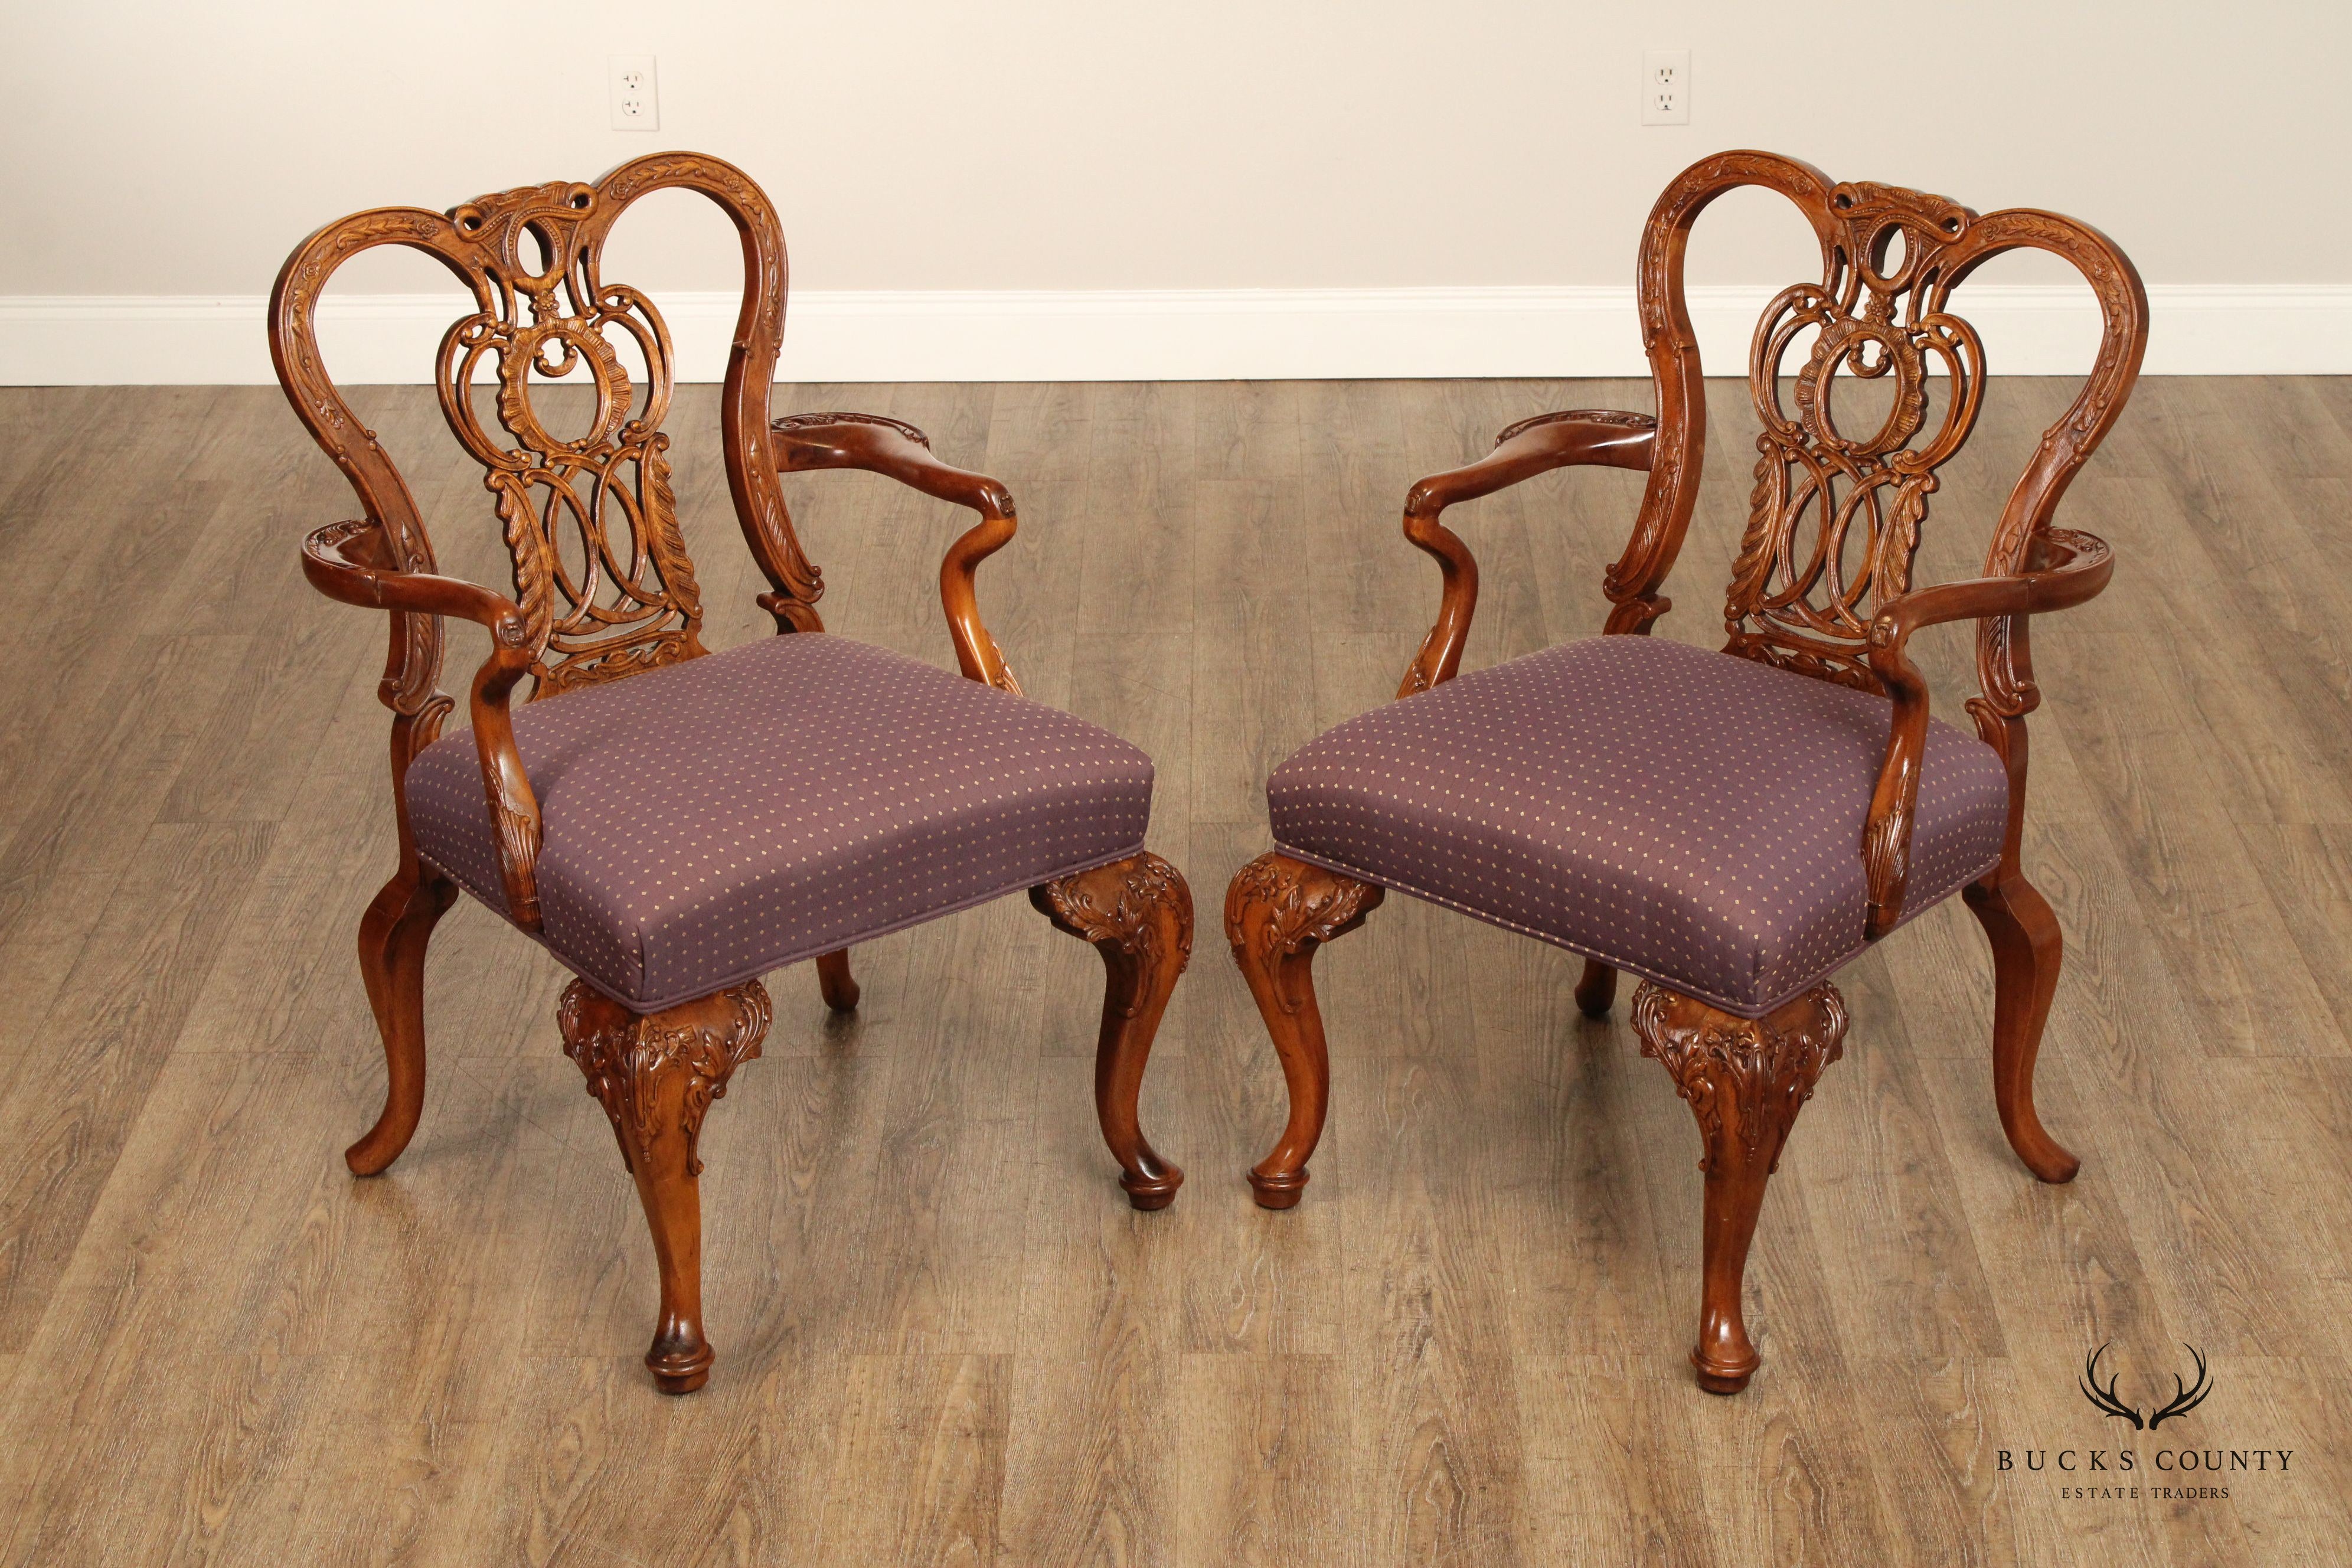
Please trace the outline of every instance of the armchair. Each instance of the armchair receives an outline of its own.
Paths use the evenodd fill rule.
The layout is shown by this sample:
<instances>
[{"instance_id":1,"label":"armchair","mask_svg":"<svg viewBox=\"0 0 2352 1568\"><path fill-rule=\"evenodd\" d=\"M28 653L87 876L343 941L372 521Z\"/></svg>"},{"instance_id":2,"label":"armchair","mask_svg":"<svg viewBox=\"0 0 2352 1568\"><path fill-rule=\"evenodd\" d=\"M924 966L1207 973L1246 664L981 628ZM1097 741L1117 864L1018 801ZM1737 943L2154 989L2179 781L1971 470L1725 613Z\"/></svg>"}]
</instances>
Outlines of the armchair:
<instances>
[{"instance_id":1,"label":"armchair","mask_svg":"<svg viewBox=\"0 0 2352 1568\"><path fill-rule=\"evenodd\" d=\"M1358 925L1395 888L1584 954L1578 1005L1596 1017L1612 1006L1618 969L1642 977L1631 1014L1643 1053L1664 1064L1700 1123L1706 1179L1697 1381L1711 1393L1739 1392L1760 1363L1740 1312L1745 1261L1764 1192L1799 1110L1841 1050L1848 1016L1831 974L1923 910L1958 891L1988 933L1997 974L1992 1061L1996 1106L2012 1149L2039 1179L2069 1181L2079 1163L2042 1128L2032 1101L2033 1067L2061 963L2057 921L2021 868L2029 715L2038 704L2025 633L2031 617L2090 599L2114 570L2102 541L2051 524L2060 497L2120 414L2146 347L2147 302L2132 264L2101 234L2067 217L2019 208L1983 216L1916 190L1832 181L1809 164L1739 151L1694 164L1664 191L1642 237L1637 296L1659 412L1566 411L1511 426L1486 458L1412 487L1402 529L1442 569L1441 609L1391 705L1339 725L1287 760L1267 784L1275 850L1243 868L1227 892L1225 931L1281 1059L1291 1097L1286 1127L1250 1178L1265 1207L1298 1202L1328 1104L1328 1057L1310 973L1316 951ZM1748 374L1760 431L1749 521L1730 576L1721 654L1649 637L1697 498L1706 405L1682 277L1690 226L1717 195L1743 184L1780 191L1808 218L1821 245L1822 277L1780 292L1757 326ZM1950 298L1979 264L2020 247L2061 256L2090 282L2105 319L2096 362L2078 397L2045 435L1994 527L1981 578L1915 587L1910 575L1938 469L1969 437L1983 393L1983 349ZM1441 520L1446 509L1564 465L1643 468L1649 476L1628 547L1605 574L1605 633L1455 679L1478 590L1471 551ZM1936 717L1908 644L1920 628L1962 619L1978 626L1974 736ZM1893 393L1875 428L1843 429L1832 404L1857 379L1886 381Z\"/></svg>"},{"instance_id":2,"label":"armchair","mask_svg":"<svg viewBox=\"0 0 2352 1568\"><path fill-rule=\"evenodd\" d=\"M758 1054L772 1015L761 974L811 958L828 1006L856 1007L852 944L1022 889L1055 926L1097 946L1107 970L1097 1078L1097 1107L1132 1204L1163 1207L1182 1179L1140 1133L1135 1105L1151 1041L1191 945L1191 896L1176 868L1143 848L1154 773L1142 752L1093 726L1024 698L978 611L975 572L1016 530L1013 500L1000 482L943 463L912 426L858 413L768 417L786 291L785 251L774 211L753 181L718 159L675 153L634 160L593 184L558 183L489 195L448 211L381 208L330 224L299 246L278 278L269 335L279 379L298 416L354 487L364 516L313 531L302 549L304 574L328 597L388 613L390 645L380 696L393 714L390 757L398 865L361 921L360 963L388 1065L386 1105L346 1160L362 1176L386 1171L416 1131L425 1091L422 970L433 927L463 890L488 906L573 972L557 1017L564 1047L609 1116L653 1235L660 1280L658 1325L646 1362L666 1393L701 1387L713 1361L701 1314L698 1131L738 1066ZM741 239L746 284L720 405L723 454L737 520L770 589L759 598L781 635L722 652L703 647L700 592L677 515L663 424L673 393L672 342L651 300L599 271L610 226L640 195L667 186L699 191L727 213ZM314 328L319 294L343 261L377 245L407 245L444 263L476 303L443 337L435 375L447 426L482 469L514 568L512 595L438 574L423 517L390 457L325 374ZM841 467L870 469L979 514L941 562L942 605L963 678L823 631L820 577L795 536L778 476ZM446 616L489 632L467 699L471 736L440 734L456 703L439 689ZM533 407L536 388L577 374L594 395L584 434L559 438ZM473 390L488 382L497 429L486 427ZM635 385L619 353L633 345L646 371Z\"/></svg>"}]
</instances>

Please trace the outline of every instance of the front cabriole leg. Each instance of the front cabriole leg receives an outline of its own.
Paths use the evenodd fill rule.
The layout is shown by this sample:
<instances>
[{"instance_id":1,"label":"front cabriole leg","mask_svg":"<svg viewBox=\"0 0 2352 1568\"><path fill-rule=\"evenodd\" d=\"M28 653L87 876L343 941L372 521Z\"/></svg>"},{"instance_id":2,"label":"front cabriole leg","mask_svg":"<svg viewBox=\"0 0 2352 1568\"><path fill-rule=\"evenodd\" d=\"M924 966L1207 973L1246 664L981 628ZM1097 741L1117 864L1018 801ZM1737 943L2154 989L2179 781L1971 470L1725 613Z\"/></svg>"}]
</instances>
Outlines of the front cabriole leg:
<instances>
[{"instance_id":1,"label":"front cabriole leg","mask_svg":"<svg viewBox=\"0 0 2352 1568\"><path fill-rule=\"evenodd\" d=\"M1265 1208L1286 1209L1296 1205L1308 1179L1307 1165L1319 1141L1328 1106L1329 1068L1327 1042L1312 983L1312 960L1318 947L1358 927L1384 897L1384 889L1277 852L1264 855L1242 868L1229 887L1224 922L1233 954L1252 992L1281 1063L1290 1100L1286 1126L1275 1147L1248 1174L1257 1203Z\"/></svg>"},{"instance_id":2,"label":"front cabriole leg","mask_svg":"<svg viewBox=\"0 0 2352 1568\"><path fill-rule=\"evenodd\" d=\"M1157 1154L1139 1127L1139 1099L1149 1055L1172 988L1190 960L1194 917L1189 888L1174 867L1158 856L1146 852L1031 889L1031 901L1056 928L1094 944L1107 969L1096 1071L1096 1100L1103 1137L1122 1168L1121 1184L1137 1210L1157 1210L1170 1205L1183 1179L1182 1170Z\"/></svg>"},{"instance_id":3,"label":"front cabriole leg","mask_svg":"<svg viewBox=\"0 0 2352 1568\"><path fill-rule=\"evenodd\" d=\"M1645 981L1635 993L1632 1017L1644 1054L1662 1062L1696 1115L1706 1144L1702 1311L1699 1340L1691 1355L1702 1389L1730 1394L1744 1389L1760 1361L1742 1321L1741 1302L1745 1264L1766 1186L1796 1117L1824 1068L1840 1057L1848 1017L1836 987L1824 982L1761 1019L1745 1019Z\"/></svg>"},{"instance_id":4,"label":"front cabriole leg","mask_svg":"<svg viewBox=\"0 0 2352 1568\"><path fill-rule=\"evenodd\" d=\"M714 1356L703 1332L700 1296L699 1131L711 1101L722 1097L734 1068L758 1054L771 1018L770 998L757 980L652 1014L637 1015L577 979L563 993L558 1016L566 1052L579 1066L614 1128L625 1165L635 1182L654 1241L659 1273L660 1317L646 1362L663 1393L690 1393L706 1383Z\"/></svg>"}]
</instances>

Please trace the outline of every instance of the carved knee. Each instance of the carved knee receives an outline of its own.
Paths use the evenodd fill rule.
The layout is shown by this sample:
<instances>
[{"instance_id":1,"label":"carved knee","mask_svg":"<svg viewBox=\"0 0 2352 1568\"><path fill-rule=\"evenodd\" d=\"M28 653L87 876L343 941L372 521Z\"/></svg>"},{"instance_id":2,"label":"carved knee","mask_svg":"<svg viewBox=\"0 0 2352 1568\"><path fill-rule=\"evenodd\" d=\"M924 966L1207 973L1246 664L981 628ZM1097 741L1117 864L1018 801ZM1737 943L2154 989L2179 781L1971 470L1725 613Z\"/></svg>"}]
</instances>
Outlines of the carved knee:
<instances>
[{"instance_id":1,"label":"carved knee","mask_svg":"<svg viewBox=\"0 0 2352 1568\"><path fill-rule=\"evenodd\" d=\"M1056 928L1091 943L1104 960L1106 981L1097 1059L1096 1102L1103 1137L1122 1168L1121 1184L1136 1209L1157 1210L1171 1202L1184 1176L1181 1169L1160 1156L1140 1130L1139 1100L1150 1049L1172 989L1190 960L1194 916L1189 888L1173 865L1148 852L1033 888L1032 902Z\"/></svg>"},{"instance_id":2,"label":"carved knee","mask_svg":"<svg viewBox=\"0 0 2352 1568\"><path fill-rule=\"evenodd\" d=\"M625 1164L634 1177L656 1248L660 1290L659 1320L646 1362L665 1393L689 1393L705 1383L714 1356L703 1332L700 1296L699 1133L710 1104L723 1096L734 1068L758 1054L771 1017L770 999L757 980L656 1013L637 1015L577 980L563 994L559 1016L566 1053L578 1064L613 1126Z\"/></svg>"},{"instance_id":3,"label":"carved knee","mask_svg":"<svg viewBox=\"0 0 2352 1568\"><path fill-rule=\"evenodd\" d=\"M1357 928L1384 897L1384 889L1274 851L1242 868L1228 889L1224 924L1234 959L1248 984L1282 1065L1290 1100L1286 1127L1274 1150L1251 1171L1248 1176L1261 1207L1294 1207L1307 1180L1307 1163L1318 1142L1328 1106L1328 1052L1310 976L1313 954L1320 945Z\"/></svg>"}]
</instances>

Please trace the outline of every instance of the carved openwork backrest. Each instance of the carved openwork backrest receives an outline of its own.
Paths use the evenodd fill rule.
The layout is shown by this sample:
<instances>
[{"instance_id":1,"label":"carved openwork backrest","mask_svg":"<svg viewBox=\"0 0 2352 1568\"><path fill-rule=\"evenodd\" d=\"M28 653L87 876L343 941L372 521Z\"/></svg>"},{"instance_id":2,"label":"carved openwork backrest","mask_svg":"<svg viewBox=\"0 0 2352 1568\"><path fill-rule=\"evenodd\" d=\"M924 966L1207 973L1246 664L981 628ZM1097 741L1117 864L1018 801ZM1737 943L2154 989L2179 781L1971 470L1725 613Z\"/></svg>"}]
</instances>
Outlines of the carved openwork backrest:
<instances>
[{"instance_id":1,"label":"carved openwork backrest","mask_svg":"<svg viewBox=\"0 0 2352 1568\"><path fill-rule=\"evenodd\" d=\"M1969 437L1984 392L1985 352L1974 327L1950 309L1953 291L1986 259L2018 247L2042 248L2072 262L2090 283L2105 317L2097 360L2077 399L2045 434L1995 528L1984 565L1988 576L2029 569L2063 490L2117 416L2137 374L2146 339L2146 296L2131 263L2097 230L2054 214L2017 208L1981 216L1936 195L1875 184L1834 184L1811 166L1770 154L1738 151L1709 159L1684 173L1658 200L1643 237L1638 281L1644 334L1659 395L1659 437L1633 545L1610 574L1612 631L1642 627L1665 606L1657 594L1696 500L1706 418L1698 353L1684 297L1683 258L1693 220L1716 196L1740 185L1762 185L1786 195L1810 220L1822 247L1822 279L1787 288L1769 304L1754 335L1748 373L1760 430L1750 513L1725 604L1728 651L1873 690L1880 685L1864 658L1874 609L1910 588L1913 563L1940 468ZM2034 700L2021 638L2005 618L1982 626L1979 658L1984 701L2004 716L2026 712ZM1855 415L1861 381L1885 383L1884 414Z\"/></svg>"},{"instance_id":2,"label":"carved openwork backrest","mask_svg":"<svg viewBox=\"0 0 2352 1568\"><path fill-rule=\"evenodd\" d=\"M593 184L562 182L488 195L441 214L414 207L368 210L319 230L289 258L272 296L271 339L280 377L298 412L356 489L383 564L405 572L433 573L434 552L412 494L373 434L361 426L324 370L314 328L319 297L334 271L352 256L382 245L409 246L439 260L473 293L475 308L443 336L435 370L442 411L461 446L479 463L512 559L515 596L526 620L537 697L698 656L702 616L696 576L679 530L664 429L674 387L674 347L659 312L643 293L601 276L604 244L615 220L638 197L665 186L700 190L728 213L741 237L747 281L720 414L726 462L739 518L786 613L812 604L820 589L790 527L767 438L767 402L782 323L787 269L780 226L765 196L741 171L716 159L675 153L633 161ZM384 697L399 712L416 714L432 700L442 660L438 618L396 613ZM584 387L593 404L585 424L547 417L533 392L551 384ZM644 364L644 385L631 376L632 357Z\"/></svg>"}]
</instances>

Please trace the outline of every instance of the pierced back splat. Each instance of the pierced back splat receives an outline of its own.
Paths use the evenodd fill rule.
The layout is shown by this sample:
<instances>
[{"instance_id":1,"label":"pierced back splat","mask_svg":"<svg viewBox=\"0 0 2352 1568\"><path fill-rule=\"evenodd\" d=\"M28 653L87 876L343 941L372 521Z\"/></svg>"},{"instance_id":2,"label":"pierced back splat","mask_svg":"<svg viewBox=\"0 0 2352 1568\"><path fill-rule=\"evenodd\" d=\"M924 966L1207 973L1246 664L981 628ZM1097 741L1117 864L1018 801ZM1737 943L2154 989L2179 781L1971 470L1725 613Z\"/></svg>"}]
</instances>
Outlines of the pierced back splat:
<instances>
[{"instance_id":1,"label":"pierced back splat","mask_svg":"<svg viewBox=\"0 0 2352 1568\"><path fill-rule=\"evenodd\" d=\"M584 221L599 202L593 186L556 184L500 194L452 210L452 224L495 260L481 277L492 306L454 323L442 341L436 371L441 406L451 429L483 468L513 562L515 585L535 656L535 697L698 656L699 592L678 529L662 426L673 395L672 345L653 303L629 287L602 284L594 247L583 242ZM561 381L584 370L594 405L586 432L569 440L552 434L533 401L534 381ZM634 340L649 372L641 404L612 333ZM495 384L494 409L504 440L484 428L471 390L486 370ZM535 270L523 252L535 243L543 259Z\"/></svg>"},{"instance_id":2,"label":"pierced back splat","mask_svg":"<svg viewBox=\"0 0 2352 1568\"><path fill-rule=\"evenodd\" d=\"M1749 388L1761 424L1749 521L1726 600L1727 650L1871 689L1877 684L1861 656L1876 605L1906 591L1937 468L1959 448L1972 430L1981 398L1984 350L1972 326L1943 309L1948 288L1939 258L1945 241L1963 232L1970 216L1951 204L1890 186L1839 187L1830 205L1844 217L1848 240L1832 247L1824 281L1794 285L1775 298L1758 324L1750 354ZM1887 411L1875 428L1843 429L1836 394L1842 377L1888 381ZM1781 382L1794 347L1810 331L1811 348L1795 375L1793 413L1784 406ZM1928 419L1930 370L1944 372L1940 419Z\"/></svg>"},{"instance_id":3,"label":"pierced back splat","mask_svg":"<svg viewBox=\"0 0 2352 1568\"><path fill-rule=\"evenodd\" d=\"M802 552L786 512L767 435L767 402L781 331L786 279L782 233L768 200L741 172L717 159L673 153L633 161L593 184L560 182L493 194L440 214L410 207L367 211L318 231L288 260L272 298L271 341L282 380L299 416L355 487L385 564L416 574L435 571L432 548L412 495L373 434L361 426L324 371L314 331L317 300L335 270L353 255L383 244L407 245L441 261L472 293L476 308L444 334L435 368L441 409L457 440L480 465L512 559L516 602L523 610L536 698L698 656L701 610L694 569L678 527L663 426L675 384L673 346L658 311L640 291L600 277L601 250L614 222L637 197L665 186L701 190L728 214L741 237L747 280L722 401L722 443L739 521L774 592L761 599L783 629L816 629L821 578ZM436 617L395 613L383 696L398 714L438 716L441 633ZM593 412L580 435L560 436L534 401L535 384L572 379L593 396ZM635 384L623 351L632 343L646 366L646 384ZM488 424L472 394L478 385L490 393Z\"/></svg>"},{"instance_id":4,"label":"pierced back splat","mask_svg":"<svg viewBox=\"0 0 2352 1568\"><path fill-rule=\"evenodd\" d=\"M1768 305L1751 342L1750 395L1761 425L1749 519L1726 597L1727 651L1865 689L1882 689L1866 658L1873 616L1885 602L1906 592L1938 469L1968 441L1981 403L1986 355L1976 331L1949 307L1954 290L1985 260L2013 248L2039 248L2068 259L2090 283L2104 314L2099 355L2077 399L2046 432L2006 505L1986 554L1988 576L2029 569L2063 489L2111 426L2136 376L2146 340L2147 301L2135 269L2104 235L2070 218L2025 208L1979 215L1939 196L1878 184L1834 184L1811 166L1769 153L1734 151L1694 164L1662 194L1644 231L1638 278L1644 338L1659 395L1659 430L1652 470L1632 542L1607 575L1611 632L1644 630L1669 605L1660 593L1696 504L1706 417L1699 358L1683 288L1687 236L1698 214L1726 190L1757 184L1786 195L1811 224L1822 249L1822 279L1787 288ZM1978 662L1984 719L2019 717L2036 705L2021 625L2000 616L1981 623ZM1853 430L1841 425L1838 400L1864 380L1887 384L1886 414Z\"/></svg>"}]
</instances>

